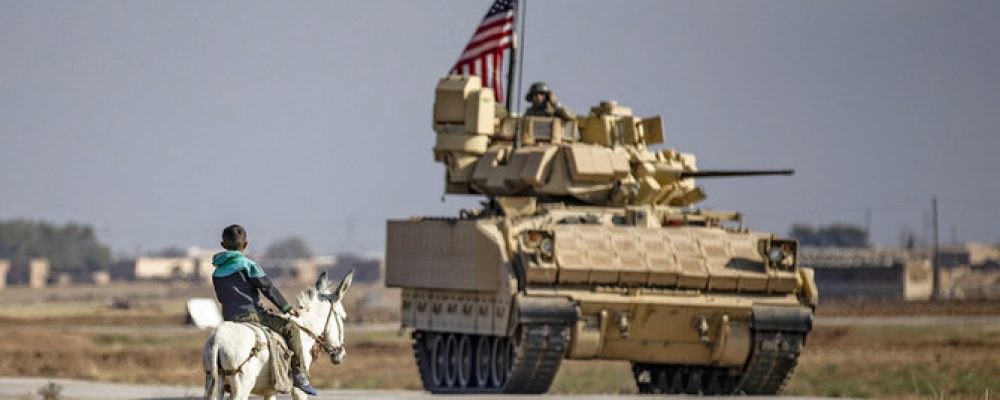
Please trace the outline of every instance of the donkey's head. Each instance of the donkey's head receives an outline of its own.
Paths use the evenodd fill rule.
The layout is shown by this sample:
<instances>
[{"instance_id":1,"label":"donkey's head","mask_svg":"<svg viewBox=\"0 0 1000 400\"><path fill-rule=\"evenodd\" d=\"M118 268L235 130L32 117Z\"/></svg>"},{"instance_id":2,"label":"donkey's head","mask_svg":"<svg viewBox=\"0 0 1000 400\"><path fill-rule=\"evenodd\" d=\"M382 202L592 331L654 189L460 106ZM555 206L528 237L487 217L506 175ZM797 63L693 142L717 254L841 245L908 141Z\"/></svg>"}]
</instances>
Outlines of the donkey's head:
<instances>
[{"instance_id":1,"label":"donkey's head","mask_svg":"<svg viewBox=\"0 0 1000 400\"><path fill-rule=\"evenodd\" d=\"M353 280L354 271L352 268L336 286L328 279L326 271L322 272L315 285L300 294L298 298L299 306L302 310L302 321L307 330L307 334L314 336L320 346L329 354L333 363L338 364L346 357L346 353L344 341L344 321L346 317L346 312L341 302Z\"/></svg>"}]
</instances>

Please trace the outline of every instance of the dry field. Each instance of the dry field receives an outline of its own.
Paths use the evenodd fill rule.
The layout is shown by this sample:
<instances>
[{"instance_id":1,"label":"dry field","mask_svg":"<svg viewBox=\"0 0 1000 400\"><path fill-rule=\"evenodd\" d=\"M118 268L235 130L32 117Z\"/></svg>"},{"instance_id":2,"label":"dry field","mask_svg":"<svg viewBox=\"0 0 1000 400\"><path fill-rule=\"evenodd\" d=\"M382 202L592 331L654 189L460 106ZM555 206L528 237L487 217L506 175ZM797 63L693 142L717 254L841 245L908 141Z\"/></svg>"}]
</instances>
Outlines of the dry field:
<instances>
[{"instance_id":1,"label":"dry field","mask_svg":"<svg viewBox=\"0 0 1000 400\"><path fill-rule=\"evenodd\" d=\"M183 299L193 296L212 297L211 288L180 284L138 284L100 288L76 287L35 291L19 288L0 290L0 376L35 376L77 378L128 383L159 383L201 385L203 378L200 362L201 347L208 333L184 325ZM973 324L938 324L911 326L874 325L836 326L820 324L809 337L807 346L786 394L887 398L984 398L984 393L995 399L1000 391L1000 322L981 322ZM420 389L407 338L391 330L360 330L348 331L348 360L336 367L323 358L313 368L314 382L322 388ZM934 316L1000 315L1000 302L936 304L860 303L825 304L818 311L820 320L834 316ZM635 393L627 362L565 362L552 389L558 393ZM392 321L398 294L383 288L359 285L349 295L348 311L354 323ZM114 309L107 304L112 296L131 301L130 309ZM293 294L297 288L284 288L287 294Z\"/></svg>"}]
</instances>

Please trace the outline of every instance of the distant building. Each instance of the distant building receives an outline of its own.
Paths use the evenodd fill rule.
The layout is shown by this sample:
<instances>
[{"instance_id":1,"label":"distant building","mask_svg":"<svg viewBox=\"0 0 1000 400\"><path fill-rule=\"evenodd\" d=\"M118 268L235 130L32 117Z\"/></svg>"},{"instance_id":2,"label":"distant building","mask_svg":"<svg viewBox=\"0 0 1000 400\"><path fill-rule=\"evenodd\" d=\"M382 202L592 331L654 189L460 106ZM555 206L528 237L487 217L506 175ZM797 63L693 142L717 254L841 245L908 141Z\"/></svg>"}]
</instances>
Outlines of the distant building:
<instances>
[{"instance_id":1,"label":"distant building","mask_svg":"<svg viewBox=\"0 0 1000 400\"><path fill-rule=\"evenodd\" d=\"M111 280L111 275L109 271L95 271L91 273L91 280L95 285L99 286L103 286L109 284Z\"/></svg>"},{"instance_id":2,"label":"distant building","mask_svg":"<svg viewBox=\"0 0 1000 400\"><path fill-rule=\"evenodd\" d=\"M136 269L136 264L135 260L119 260L113 262L110 268L110 279L114 281L134 281L136 278L135 267Z\"/></svg>"},{"instance_id":3,"label":"distant building","mask_svg":"<svg viewBox=\"0 0 1000 400\"><path fill-rule=\"evenodd\" d=\"M9 285L25 285L34 288L40 288L45 287L49 278L50 270L50 265L48 259L44 258L36 258L21 262L15 261L10 263L5 282Z\"/></svg>"},{"instance_id":4,"label":"distant building","mask_svg":"<svg viewBox=\"0 0 1000 400\"><path fill-rule=\"evenodd\" d=\"M320 273L326 270L330 275L331 280L340 280L351 267L356 270L354 278L355 282L378 282L382 279L384 268L383 260L379 258L367 258L348 255L340 257L322 256L298 259L255 259L270 278L277 280L289 280L308 285L314 284ZM196 249L191 249L186 257L140 257L134 260L119 261L112 264L109 273L110 280L119 281L150 280L186 280L210 283L214 267L211 260L215 252Z\"/></svg>"},{"instance_id":5,"label":"distant building","mask_svg":"<svg viewBox=\"0 0 1000 400\"><path fill-rule=\"evenodd\" d=\"M10 266L9 260L0 259L0 289L3 289L6 285L7 280L7 276Z\"/></svg>"},{"instance_id":6,"label":"distant building","mask_svg":"<svg viewBox=\"0 0 1000 400\"><path fill-rule=\"evenodd\" d=\"M54 275L53 283L57 286L63 287L71 285L73 282L73 276L69 273L64 272L60 273Z\"/></svg>"},{"instance_id":7,"label":"distant building","mask_svg":"<svg viewBox=\"0 0 1000 400\"><path fill-rule=\"evenodd\" d=\"M902 249L807 247L802 247L799 252L801 265L814 268L816 282L821 300L826 299L887 299L924 300L932 297L933 285L931 264L929 259Z\"/></svg>"},{"instance_id":8,"label":"distant building","mask_svg":"<svg viewBox=\"0 0 1000 400\"><path fill-rule=\"evenodd\" d=\"M328 268L336 263L337 259L331 256L319 256L310 258L294 259L260 259L259 263L268 275L275 279L286 279L293 280L302 284L314 284L319 275L320 271Z\"/></svg>"},{"instance_id":9,"label":"distant building","mask_svg":"<svg viewBox=\"0 0 1000 400\"><path fill-rule=\"evenodd\" d=\"M169 280L186 279L194 275L196 263L194 259L187 257L170 258L164 257L138 257L135 261L135 279L156 279Z\"/></svg>"},{"instance_id":10,"label":"distant building","mask_svg":"<svg viewBox=\"0 0 1000 400\"><path fill-rule=\"evenodd\" d=\"M1000 268L1000 248L986 244L974 243L970 243L961 245L945 246L939 249L939 259L942 267L946 268L963 267L970 267L976 269L996 269Z\"/></svg>"},{"instance_id":11,"label":"distant building","mask_svg":"<svg viewBox=\"0 0 1000 400\"><path fill-rule=\"evenodd\" d=\"M351 269L355 269L354 282L369 282L374 283L382 281L384 274L384 259L380 258L366 258L349 255L343 255L338 258L338 262L326 270L331 275L331 279L340 279Z\"/></svg>"},{"instance_id":12,"label":"distant building","mask_svg":"<svg viewBox=\"0 0 1000 400\"><path fill-rule=\"evenodd\" d=\"M354 282L380 282L384 273L384 261L380 258L365 258L348 254L335 256L322 256L300 259L279 260L271 259L262 259L260 263L268 275L276 279L291 279L303 284L313 284L322 271L327 271L330 280L341 280L350 269L355 269Z\"/></svg>"},{"instance_id":13,"label":"distant building","mask_svg":"<svg viewBox=\"0 0 1000 400\"><path fill-rule=\"evenodd\" d=\"M933 250L926 248L911 249L893 248L858 248L804 247L800 248L800 261L802 265L815 268L816 279L821 298L876 298L917 300L931 298L933 290ZM970 243L961 245L947 246L939 248L940 276L940 295L945 298L1000 298L1000 248L993 245Z\"/></svg>"},{"instance_id":14,"label":"distant building","mask_svg":"<svg viewBox=\"0 0 1000 400\"><path fill-rule=\"evenodd\" d=\"M939 258L942 269L941 277L942 289L941 294L943 298L966 299L995 299L1000 298L1000 248L990 245L970 243L962 245L942 247L939 252Z\"/></svg>"},{"instance_id":15,"label":"distant building","mask_svg":"<svg viewBox=\"0 0 1000 400\"><path fill-rule=\"evenodd\" d=\"M215 268L212 263L212 259L215 253L214 251L200 250L197 250L189 252L195 261L195 271L192 279L211 284L212 280L212 274Z\"/></svg>"}]
</instances>

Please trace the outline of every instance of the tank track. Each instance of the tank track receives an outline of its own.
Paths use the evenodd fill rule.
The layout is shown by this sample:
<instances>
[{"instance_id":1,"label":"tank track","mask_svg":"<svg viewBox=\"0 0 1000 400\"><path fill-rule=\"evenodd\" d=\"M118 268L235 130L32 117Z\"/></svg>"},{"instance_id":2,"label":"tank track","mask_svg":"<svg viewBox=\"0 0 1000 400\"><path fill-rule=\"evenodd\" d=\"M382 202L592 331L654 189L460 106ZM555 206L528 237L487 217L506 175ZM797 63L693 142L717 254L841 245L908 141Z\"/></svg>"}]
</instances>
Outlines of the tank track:
<instances>
[{"instance_id":1,"label":"tank track","mask_svg":"<svg viewBox=\"0 0 1000 400\"><path fill-rule=\"evenodd\" d=\"M433 393L486 393L539 394L547 392L557 372L568 347L569 325L553 323L521 324L512 338L501 336L415 331L412 336L414 353L418 369L424 388ZM462 355L461 345L455 346L459 355L454 357L447 349L442 357L438 343L462 342L465 336L476 350L472 352L472 358L467 360ZM489 359L482 358L479 349L481 343L488 343L491 349ZM463 380L462 375L466 364L471 364L470 374Z\"/></svg>"},{"instance_id":2,"label":"tank track","mask_svg":"<svg viewBox=\"0 0 1000 400\"><path fill-rule=\"evenodd\" d=\"M633 372L640 393L653 394L691 394L714 395L745 394L779 394L791 376L798 359L805 337L806 332L796 332L761 330L754 332L754 340L751 355L743 369L690 365L673 365L633 363Z\"/></svg>"},{"instance_id":3,"label":"tank track","mask_svg":"<svg viewBox=\"0 0 1000 400\"><path fill-rule=\"evenodd\" d=\"M752 394L775 394L780 393L791 376L796 365L805 339L806 332L764 331L755 331L753 348L751 356L745 367L737 389L739 393Z\"/></svg>"}]
</instances>

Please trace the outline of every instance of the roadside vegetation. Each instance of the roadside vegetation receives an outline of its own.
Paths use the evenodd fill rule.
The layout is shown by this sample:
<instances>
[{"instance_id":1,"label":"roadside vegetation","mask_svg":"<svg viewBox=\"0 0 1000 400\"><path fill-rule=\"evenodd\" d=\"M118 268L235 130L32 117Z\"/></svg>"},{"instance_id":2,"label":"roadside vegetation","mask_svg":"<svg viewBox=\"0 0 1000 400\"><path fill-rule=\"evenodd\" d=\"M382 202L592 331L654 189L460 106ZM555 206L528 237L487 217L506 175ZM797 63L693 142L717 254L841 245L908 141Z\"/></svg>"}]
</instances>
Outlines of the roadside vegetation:
<instances>
[{"instance_id":1,"label":"roadside vegetation","mask_svg":"<svg viewBox=\"0 0 1000 400\"><path fill-rule=\"evenodd\" d=\"M0 351L0 376L37 376L85 379L116 382L177 384L198 387L203 384L200 356L208 332L184 326L183 301L175 293L183 293L185 298L205 289L178 287L160 292L147 289L140 290L147 296L127 310L114 309L95 299L86 300L91 294L82 288L72 287L31 300L26 291L0 290ZM919 398L982 399L987 392L995 399L1000 390L1000 323L978 323L907 326L851 325L818 325L810 336L804 353L785 395L915 399ZM376 330L348 331L348 359L336 367L323 357L313 367L314 383L321 388L418 390L420 386L412 358L409 337L398 335L389 323ZM636 393L628 363L609 361L566 361L552 387L553 393ZM819 310L820 316L903 315L1000 315L1000 302L952 303L952 306L910 304L893 307L890 303L876 304L832 305ZM386 289L358 286L357 298ZM348 306L348 311L362 308L361 304Z\"/></svg>"}]
</instances>

